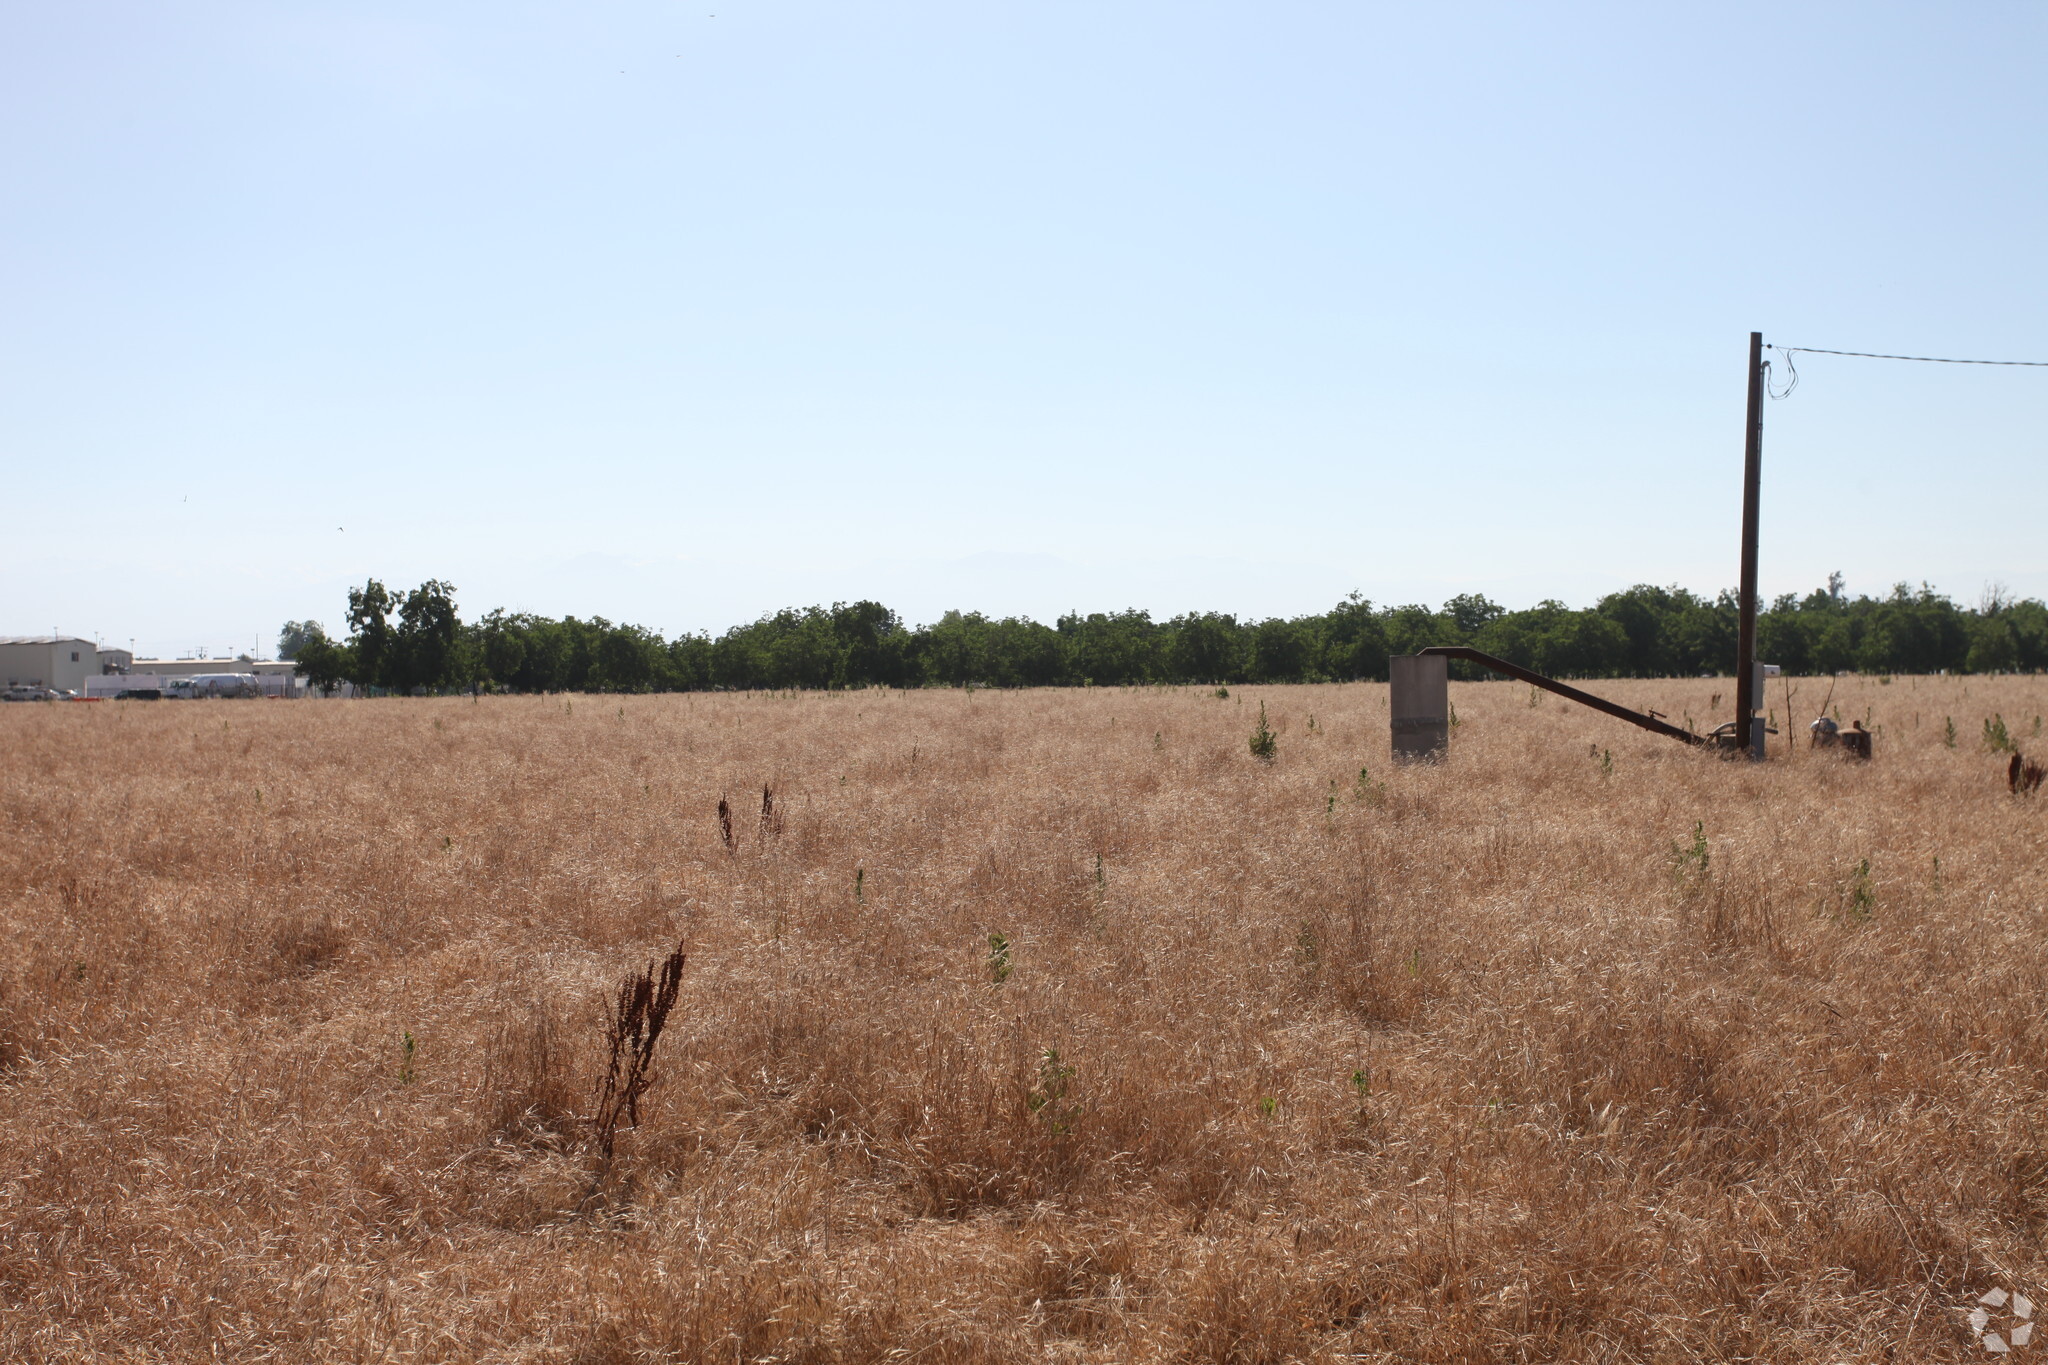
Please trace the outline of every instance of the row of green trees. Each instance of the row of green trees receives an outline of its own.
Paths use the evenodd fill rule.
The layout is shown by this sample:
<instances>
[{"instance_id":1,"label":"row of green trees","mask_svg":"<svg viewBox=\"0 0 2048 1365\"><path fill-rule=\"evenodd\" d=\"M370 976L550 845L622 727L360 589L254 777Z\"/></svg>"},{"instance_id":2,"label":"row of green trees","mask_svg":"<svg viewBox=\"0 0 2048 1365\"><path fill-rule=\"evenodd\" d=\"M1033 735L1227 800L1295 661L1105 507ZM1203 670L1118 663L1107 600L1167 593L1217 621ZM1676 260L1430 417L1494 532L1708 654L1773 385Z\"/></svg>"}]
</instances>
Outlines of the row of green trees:
<instances>
[{"instance_id":1,"label":"row of green trees","mask_svg":"<svg viewBox=\"0 0 2048 1365\"><path fill-rule=\"evenodd\" d=\"M1378 607L1354 594L1323 614L1248 622L1220 612L1155 619L1146 611L1063 615L1054 624L954 611L917 628L874 601L784 610L724 632L664 639L652 631L595 617L558 619L497 610L465 624L457 614L453 585L435 579L401 594L374 580L349 592L346 639L335 640L313 621L288 623L279 647L320 687L345 683L394 692L482 689L527 692L950 686L1124 685L1385 679L1388 657L1431 645L1466 644L1552 676L1587 678L1719 674L1733 666L1737 611L1732 592L1710 600L1681 589L1640 585L1576 610L1554 600L1512 612L1478 594L1457 596L1438 609L1417 605ZM2048 667L2048 605L1993 593L1972 609L1927 588L1898 585L1886 597L1845 596L1838 574L1822 590L1779 598L1759 615L1759 654L1793 673L2041 670Z\"/></svg>"}]
</instances>

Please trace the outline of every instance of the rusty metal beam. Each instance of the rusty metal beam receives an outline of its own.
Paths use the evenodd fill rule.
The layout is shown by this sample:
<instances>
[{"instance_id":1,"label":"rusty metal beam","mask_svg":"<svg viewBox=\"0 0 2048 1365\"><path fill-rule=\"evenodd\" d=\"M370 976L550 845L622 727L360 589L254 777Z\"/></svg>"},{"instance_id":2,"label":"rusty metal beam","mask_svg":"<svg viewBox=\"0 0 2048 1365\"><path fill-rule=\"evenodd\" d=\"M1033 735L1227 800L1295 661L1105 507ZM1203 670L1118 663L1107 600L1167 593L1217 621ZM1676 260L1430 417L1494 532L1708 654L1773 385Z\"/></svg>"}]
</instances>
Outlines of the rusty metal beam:
<instances>
[{"instance_id":1,"label":"rusty metal beam","mask_svg":"<svg viewBox=\"0 0 2048 1365\"><path fill-rule=\"evenodd\" d=\"M1710 742L1708 738L1622 706L1472 648L1463 646L1439 646L1418 650L1419 655L1438 656L1471 662L1599 711L1657 734L1695 746L1704 746Z\"/></svg>"}]
</instances>

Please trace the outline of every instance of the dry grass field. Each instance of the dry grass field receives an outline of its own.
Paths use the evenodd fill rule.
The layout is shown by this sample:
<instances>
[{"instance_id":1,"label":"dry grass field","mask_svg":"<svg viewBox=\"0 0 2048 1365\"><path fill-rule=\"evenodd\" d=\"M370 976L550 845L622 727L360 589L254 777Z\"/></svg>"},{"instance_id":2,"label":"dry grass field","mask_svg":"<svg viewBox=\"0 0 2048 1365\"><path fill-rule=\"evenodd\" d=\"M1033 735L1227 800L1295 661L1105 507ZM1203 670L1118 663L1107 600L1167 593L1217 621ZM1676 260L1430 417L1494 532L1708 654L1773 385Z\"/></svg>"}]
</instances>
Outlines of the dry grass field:
<instances>
[{"instance_id":1,"label":"dry grass field","mask_svg":"<svg viewBox=\"0 0 2048 1365\"><path fill-rule=\"evenodd\" d=\"M1936 1361L1986 1358L1964 1315L1985 1289L2048 1290L2048 926L2042 881L2048 797L2014 798L1981 735L1993 712L2047 758L2048 679L1843 679L1834 705L1879 731L1870 766L1775 742L1769 765L1722 762L1510 683L1452 685L1460 722L1445 766L1390 766L1385 686L1184 689L6 706L0 727L0 1358L22 1361L1494 1361ZM648 1099L607 1165L590 1138L609 995L681 941L689 956ZM1705 727L1730 715L1728 682L1594 684ZM1270 766L1246 748L1262 700L1280 740ZM1804 680L1794 710L1810 719L1827 683Z\"/></svg>"}]
</instances>

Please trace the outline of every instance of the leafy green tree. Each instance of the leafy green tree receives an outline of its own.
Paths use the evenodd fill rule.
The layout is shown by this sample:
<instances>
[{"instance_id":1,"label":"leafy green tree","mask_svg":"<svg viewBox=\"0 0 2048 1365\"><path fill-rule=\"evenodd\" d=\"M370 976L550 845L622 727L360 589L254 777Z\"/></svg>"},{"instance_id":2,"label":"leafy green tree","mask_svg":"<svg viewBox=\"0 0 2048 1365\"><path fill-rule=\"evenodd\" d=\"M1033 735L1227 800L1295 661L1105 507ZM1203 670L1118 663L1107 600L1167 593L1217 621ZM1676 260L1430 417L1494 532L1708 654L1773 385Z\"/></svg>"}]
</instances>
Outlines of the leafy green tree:
<instances>
[{"instance_id":1,"label":"leafy green tree","mask_svg":"<svg viewBox=\"0 0 2048 1365\"><path fill-rule=\"evenodd\" d=\"M1396 655L1412 655L1424 648L1439 645L1466 643L1454 620L1440 617L1425 605L1410 604L1388 610L1383 616L1384 633L1389 653Z\"/></svg>"},{"instance_id":2,"label":"leafy green tree","mask_svg":"<svg viewBox=\"0 0 2048 1365\"><path fill-rule=\"evenodd\" d=\"M767 664L764 633L757 622L754 626L735 626L710 644L708 659L712 686L724 690L744 690L766 685Z\"/></svg>"},{"instance_id":3,"label":"leafy green tree","mask_svg":"<svg viewBox=\"0 0 2048 1365\"><path fill-rule=\"evenodd\" d=\"M1813 644L1811 623L1799 612L1796 596L1786 593L1774 601L1770 608L1759 613L1757 645L1760 658L1767 662L1776 663L1788 674L1803 674L1812 671Z\"/></svg>"},{"instance_id":4,"label":"leafy green tree","mask_svg":"<svg viewBox=\"0 0 2048 1365\"><path fill-rule=\"evenodd\" d=\"M579 682L580 624L573 617L559 622L546 617L521 617L525 625L527 685L522 690L549 692L572 690Z\"/></svg>"},{"instance_id":5,"label":"leafy green tree","mask_svg":"<svg viewBox=\"0 0 2048 1365\"><path fill-rule=\"evenodd\" d=\"M1867 646L1858 650L1860 665L1873 672L1931 672L1945 666L1961 666L1971 645L1971 630L1963 612L1949 599L1923 583L1917 591L1902 583L1896 585L1889 597L1867 609L1892 640L1889 649L1873 650Z\"/></svg>"},{"instance_id":6,"label":"leafy green tree","mask_svg":"<svg viewBox=\"0 0 2048 1365\"><path fill-rule=\"evenodd\" d=\"M596 690L624 692L645 692L653 690L666 659L665 649L658 635L641 627L621 625L603 632L596 644L591 686Z\"/></svg>"},{"instance_id":7,"label":"leafy green tree","mask_svg":"<svg viewBox=\"0 0 2048 1365\"><path fill-rule=\"evenodd\" d=\"M1265 620L1252 628L1250 680L1258 682L1293 683L1307 680L1312 670L1311 664L1314 654L1313 622L1276 619Z\"/></svg>"},{"instance_id":8,"label":"leafy green tree","mask_svg":"<svg viewBox=\"0 0 2048 1365\"><path fill-rule=\"evenodd\" d=\"M2048 668L2048 607L2036 600L2028 599L2011 604L2000 613L2012 634L2017 654L2016 667L2024 671L2033 672Z\"/></svg>"},{"instance_id":9,"label":"leafy green tree","mask_svg":"<svg viewBox=\"0 0 2048 1365\"><path fill-rule=\"evenodd\" d=\"M667 659L663 670L664 688L676 690L708 690L712 685L711 653L712 643L707 635L682 635L667 645Z\"/></svg>"},{"instance_id":10,"label":"leafy green tree","mask_svg":"<svg viewBox=\"0 0 2048 1365\"><path fill-rule=\"evenodd\" d=\"M991 650L991 679L997 686L1012 687L1049 686L1072 682L1069 657L1065 644L1056 630L1026 618L1003 618L992 623L989 635Z\"/></svg>"},{"instance_id":11,"label":"leafy green tree","mask_svg":"<svg viewBox=\"0 0 2048 1365\"><path fill-rule=\"evenodd\" d=\"M281 660L296 660L304 648L314 641L327 639L325 632L320 623L311 619L302 621L286 621L280 631L277 647L277 658Z\"/></svg>"},{"instance_id":12,"label":"leafy green tree","mask_svg":"<svg viewBox=\"0 0 2048 1365\"><path fill-rule=\"evenodd\" d=\"M838 653L833 680L834 686L903 685L908 676L907 632L898 615L878 602L863 600L851 604L835 603L829 615Z\"/></svg>"},{"instance_id":13,"label":"leafy green tree","mask_svg":"<svg viewBox=\"0 0 2048 1365\"><path fill-rule=\"evenodd\" d=\"M776 613L774 633L767 649L768 685L781 688L827 689L840 671L841 648L830 615L819 607L813 606L804 610Z\"/></svg>"},{"instance_id":14,"label":"leafy green tree","mask_svg":"<svg viewBox=\"0 0 2048 1365\"><path fill-rule=\"evenodd\" d=\"M1479 594L1461 594L1450 599L1443 608L1443 614L1454 622L1462 636L1469 638L1474 636L1488 625L1506 615L1506 609Z\"/></svg>"},{"instance_id":15,"label":"leafy green tree","mask_svg":"<svg viewBox=\"0 0 2048 1365\"><path fill-rule=\"evenodd\" d=\"M1854 625L1846 612L1820 623L1815 636L1811 656L1814 671L1823 675L1847 670L1852 666L1857 654Z\"/></svg>"},{"instance_id":16,"label":"leafy green tree","mask_svg":"<svg viewBox=\"0 0 2048 1365\"><path fill-rule=\"evenodd\" d=\"M1555 602L1544 604L1550 608L1534 641L1535 669L1552 676L1589 678L1612 677L1627 671L1629 639L1620 625L1594 611L1572 611Z\"/></svg>"},{"instance_id":17,"label":"leafy green tree","mask_svg":"<svg viewBox=\"0 0 2048 1365\"><path fill-rule=\"evenodd\" d=\"M1386 621L1360 593L1353 592L1318 620L1321 661L1319 671L1324 675L1338 680L1385 679L1388 673L1389 642Z\"/></svg>"},{"instance_id":18,"label":"leafy green tree","mask_svg":"<svg viewBox=\"0 0 2048 1365\"><path fill-rule=\"evenodd\" d=\"M1245 676L1246 650L1241 627L1233 615L1212 612L1180 616L1167 623L1171 634L1170 656L1173 679L1183 683L1224 683L1242 680Z\"/></svg>"},{"instance_id":19,"label":"leafy green tree","mask_svg":"<svg viewBox=\"0 0 2048 1365\"><path fill-rule=\"evenodd\" d=\"M306 677L309 684L330 696L339 685L357 674L357 661L353 651L349 646L331 641L323 635L307 640L300 650L296 661L298 671Z\"/></svg>"},{"instance_id":20,"label":"leafy green tree","mask_svg":"<svg viewBox=\"0 0 2048 1365\"><path fill-rule=\"evenodd\" d=\"M389 654L388 685L402 691L437 690L464 682L461 633L452 584L439 580L430 580L406 594L400 606L400 622Z\"/></svg>"},{"instance_id":21,"label":"leafy green tree","mask_svg":"<svg viewBox=\"0 0 2048 1365\"><path fill-rule=\"evenodd\" d=\"M378 580L371 578L362 589L349 589L347 618L351 631L349 642L354 668L351 680L363 687L389 687L394 666L395 631L390 618L399 601Z\"/></svg>"},{"instance_id":22,"label":"leafy green tree","mask_svg":"<svg viewBox=\"0 0 2048 1365\"><path fill-rule=\"evenodd\" d=\"M1980 618L1971 626L1970 643L1966 658L1966 668L1972 672L1998 672L2015 670L2019 664L2019 647L2015 633L2005 613Z\"/></svg>"},{"instance_id":23,"label":"leafy green tree","mask_svg":"<svg viewBox=\"0 0 2048 1365\"><path fill-rule=\"evenodd\" d=\"M1119 686L1150 682L1165 676L1160 646L1162 631L1146 610L1130 609L1116 613L1069 614L1058 618L1056 629L1063 643L1070 683Z\"/></svg>"},{"instance_id":24,"label":"leafy green tree","mask_svg":"<svg viewBox=\"0 0 2048 1365\"><path fill-rule=\"evenodd\" d=\"M525 668L527 655L526 632L521 622L508 616L500 609L494 609L475 626L475 639L481 677L494 685L515 690L527 690Z\"/></svg>"},{"instance_id":25,"label":"leafy green tree","mask_svg":"<svg viewBox=\"0 0 2048 1365\"><path fill-rule=\"evenodd\" d=\"M1734 592L1722 592L1711 603L1690 593L1674 594L1672 616L1663 634L1668 644L1668 670L1663 676L1685 676L1726 673L1732 668L1739 623L1738 604Z\"/></svg>"},{"instance_id":26,"label":"leafy green tree","mask_svg":"<svg viewBox=\"0 0 2048 1365\"><path fill-rule=\"evenodd\" d=\"M1632 677L1661 677L1694 670L1682 666L1679 656L1684 645L1683 632L1679 628L1682 619L1702 611L1707 605L1687 590L1640 584L1600 599L1594 610L1617 626L1627 640L1625 669Z\"/></svg>"}]
</instances>

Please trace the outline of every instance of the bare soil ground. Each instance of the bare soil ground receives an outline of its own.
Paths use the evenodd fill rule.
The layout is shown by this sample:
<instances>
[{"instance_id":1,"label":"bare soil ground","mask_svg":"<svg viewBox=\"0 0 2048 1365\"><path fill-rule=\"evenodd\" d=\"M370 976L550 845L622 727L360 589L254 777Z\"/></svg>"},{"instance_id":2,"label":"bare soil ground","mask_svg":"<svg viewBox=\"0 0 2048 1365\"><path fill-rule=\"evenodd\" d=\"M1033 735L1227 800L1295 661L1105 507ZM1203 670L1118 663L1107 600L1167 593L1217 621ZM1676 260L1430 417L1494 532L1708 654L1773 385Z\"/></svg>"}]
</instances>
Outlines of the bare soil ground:
<instances>
[{"instance_id":1,"label":"bare soil ground","mask_svg":"<svg viewBox=\"0 0 2048 1365\"><path fill-rule=\"evenodd\" d=\"M1842 679L1834 706L1878 731L1870 766L1776 742L1768 765L1719 761L1513 684L1454 684L1455 746L1442 767L1391 767L1384 686L1114 690L11 706L0 710L0 1352L7 1360L410 1361L1919 1361L1985 1358L1964 1313L1987 1288L2048 1289L2048 944L2041 797L2013 798L1982 727L1993 714L2047 758L2048 679ZM608 993L680 940L690 955L653 1092L607 1170L588 1141ZM1706 727L1730 715L1728 681L1594 684ZM1261 700L1279 737L1273 764L1247 752ZM1792 710L1809 720L1829 684L1804 680Z\"/></svg>"}]
</instances>

